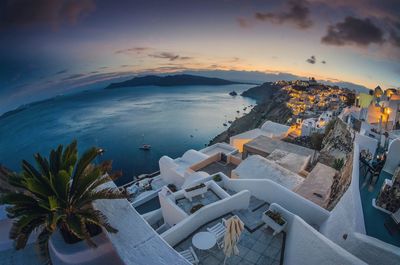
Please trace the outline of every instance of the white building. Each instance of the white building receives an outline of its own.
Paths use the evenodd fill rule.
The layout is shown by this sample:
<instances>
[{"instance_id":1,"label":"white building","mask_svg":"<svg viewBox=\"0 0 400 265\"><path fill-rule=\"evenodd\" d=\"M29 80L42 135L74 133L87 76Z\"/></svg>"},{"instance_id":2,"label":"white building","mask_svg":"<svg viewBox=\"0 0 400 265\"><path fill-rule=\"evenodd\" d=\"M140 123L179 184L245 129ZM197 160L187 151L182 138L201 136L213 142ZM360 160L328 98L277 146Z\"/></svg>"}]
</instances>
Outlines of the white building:
<instances>
[{"instance_id":1,"label":"white building","mask_svg":"<svg viewBox=\"0 0 400 265\"><path fill-rule=\"evenodd\" d=\"M290 128L291 127L281 124L270 121L266 121L261 127L262 128L258 128L248 131L244 132L240 134L230 137L230 144L241 152L243 151L243 145L248 142L262 135L275 139L281 139L286 137Z\"/></svg>"},{"instance_id":2,"label":"white building","mask_svg":"<svg viewBox=\"0 0 400 265\"><path fill-rule=\"evenodd\" d=\"M301 136L309 136L314 133L324 133L326 125L331 121L333 116L333 112L331 111L325 111L317 118L311 118L303 120L302 124L301 125Z\"/></svg>"}]
</instances>

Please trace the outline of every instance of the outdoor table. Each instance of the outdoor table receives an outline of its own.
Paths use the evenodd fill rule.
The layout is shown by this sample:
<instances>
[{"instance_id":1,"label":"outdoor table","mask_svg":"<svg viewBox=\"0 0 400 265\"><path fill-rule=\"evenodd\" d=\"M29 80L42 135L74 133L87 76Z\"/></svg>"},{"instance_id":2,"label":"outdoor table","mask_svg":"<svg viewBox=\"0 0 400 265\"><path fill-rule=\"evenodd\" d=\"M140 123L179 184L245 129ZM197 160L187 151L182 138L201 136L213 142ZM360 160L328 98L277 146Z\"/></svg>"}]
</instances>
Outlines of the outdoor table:
<instances>
[{"instance_id":1,"label":"outdoor table","mask_svg":"<svg viewBox=\"0 0 400 265\"><path fill-rule=\"evenodd\" d=\"M202 250L206 250L210 249L216 244L216 240L215 235L209 232L200 232L196 234L195 234L192 239L192 244L198 249Z\"/></svg>"}]
</instances>

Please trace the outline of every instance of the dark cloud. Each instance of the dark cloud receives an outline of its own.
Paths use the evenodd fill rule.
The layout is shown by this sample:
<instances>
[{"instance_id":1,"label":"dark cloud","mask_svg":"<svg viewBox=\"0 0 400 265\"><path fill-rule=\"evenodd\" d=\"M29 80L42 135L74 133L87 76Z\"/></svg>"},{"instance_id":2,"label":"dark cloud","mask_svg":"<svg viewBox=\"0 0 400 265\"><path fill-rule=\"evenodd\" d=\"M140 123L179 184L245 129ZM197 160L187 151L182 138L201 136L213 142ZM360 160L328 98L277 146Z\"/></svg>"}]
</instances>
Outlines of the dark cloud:
<instances>
[{"instance_id":1,"label":"dark cloud","mask_svg":"<svg viewBox=\"0 0 400 265\"><path fill-rule=\"evenodd\" d=\"M65 69L63 70L61 70L55 73L55 75L57 75L65 73L69 70Z\"/></svg>"},{"instance_id":2,"label":"dark cloud","mask_svg":"<svg viewBox=\"0 0 400 265\"><path fill-rule=\"evenodd\" d=\"M389 36L389 40L391 44L395 46L400 48L400 21L391 21L392 26L390 30Z\"/></svg>"},{"instance_id":3,"label":"dark cloud","mask_svg":"<svg viewBox=\"0 0 400 265\"><path fill-rule=\"evenodd\" d=\"M326 61L324 60L321 61L322 64L326 64Z\"/></svg>"},{"instance_id":4,"label":"dark cloud","mask_svg":"<svg viewBox=\"0 0 400 265\"><path fill-rule=\"evenodd\" d=\"M62 80L64 81L76 79L82 77L86 76L84 75L86 74L73 74L69 76L61 79Z\"/></svg>"},{"instance_id":5,"label":"dark cloud","mask_svg":"<svg viewBox=\"0 0 400 265\"><path fill-rule=\"evenodd\" d=\"M313 54L311 57L306 60L306 62L310 63L311 64L315 64L316 62L316 58Z\"/></svg>"},{"instance_id":6,"label":"dark cloud","mask_svg":"<svg viewBox=\"0 0 400 265\"><path fill-rule=\"evenodd\" d=\"M131 48L123 49L115 51L114 53L117 54L123 54L132 53L141 54L150 50L152 50L152 48L148 47L133 47Z\"/></svg>"},{"instance_id":7,"label":"dark cloud","mask_svg":"<svg viewBox=\"0 0 400 265\"><path fill-rule=\"evenodd\" d=\"M237 22L241 28L247 28L251 27L251 26L250 22L247 19L240 17L236 19Z\"/></svg>"},{"instance_id":8,"label":"dark cloud","mask_svg":"<svg viewBox=\"0 0 400 265\"><path fill-rule=\"evenodd\" d=\"M325 44L341 46L345 45L350 44L361 46L367 46L374 43L377 44L381 44L385 41L384 38L384 32L374 24L373 24L371 20L367 18L365 19L361 19L349 16L345 18L345 20L334 25L328 26L327 32L325 36L320 41Z\"/></svg>"},{"instance_id":9,"label":"dark cloud","mask_svg":"<svg viewBox=\"0 0 400 265\"><path fill-rule=\"evenodd\" d=\"M400 34L395 32L396 31L391 31L390 33L390 37L389 39L391 43L395 46L400 48Z\"/></svg>"},{"instance_id":10,"label":"dark cloud","mask_svg":"<svg viewBox=\"0 0 400 265\"><path fill-rule=\"evenodd\" d=\"M288 10L281 11L275 12L264 12L266 13L258 12L255 14L255 18L262 21L268 21L275 24L279 24L290 23L302 29L308 28L312 26L313 22L311 21L310 16L309 3L304 0L290 0L287 6Z\"/></svg>"},{"instance_id":11,"label":"dark cloud","mask_svg":"<svg viewBox=\"0 0 400 265\"><path fill-rule=\"evenodd\" d=\"M74 24L83 16L91 12L96 8L93 0L37 0L33 1L29 0L11 0L9 1L4 1L0 5L0 29L5 29L17 27L26 27L36 25L49 25L54 28L56 28L63 24L67 23Z\"/></svg>"},{"instance_id":12,"label":"dark cloud","mask_svg":"<svg viewBox=\"0 0 400 265\"><path fill-rule=\"evenodd\" d=\"M192 59L192 57L184 56L180 56L180 55L168 52L161 52L157 53L149 54L149 57L157 58L162 59L167 59L171 61L182 60L187 60Z\"/></svg>"}]
</instances>

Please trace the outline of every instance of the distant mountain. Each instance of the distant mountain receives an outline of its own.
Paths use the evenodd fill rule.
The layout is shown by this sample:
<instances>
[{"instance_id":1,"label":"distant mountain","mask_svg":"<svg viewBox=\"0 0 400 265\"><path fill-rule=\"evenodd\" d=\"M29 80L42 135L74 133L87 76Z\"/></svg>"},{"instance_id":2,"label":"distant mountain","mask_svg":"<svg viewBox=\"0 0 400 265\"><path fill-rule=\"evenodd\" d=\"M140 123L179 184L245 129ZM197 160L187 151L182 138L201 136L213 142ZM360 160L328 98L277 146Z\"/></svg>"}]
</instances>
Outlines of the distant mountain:
<instances>
[{"instance_id":1,"label":"distant mountain","mask_svg":"<svg viewBox=\"0 0 400 265\"><path fill-rule=\"evenodd\" d=\"M224 70L201 70L191 71L183 71L182 74L189 74L200 75L206 77L217 77L240 82L249 82L253 83L262 84L266 82L273 82L281 80L289 81L300 80L308 80L308 77L303 76L299 76L292 74L283 72L277 73L269 73L257 71L246 71ZM318 82L329 85L336 85L343 88L347 88L351 90L356 90L357 92L368 93L369 89L367 87L349 82L341 81L340 80L336 81L318 80Z\"/></svg>"},{"instance_id":2,"label":"distant mountain","mask_svg":"<svg viewBox=\"0 0 400 265\"><path fill-rule=\"evenodd\" d=\"M335 82L329 81L321 81L321 83L328 85L335 85L342 88L346 88L350 90L354 90L357 92L364 93L368 93L370 89L364 86L356 84L349 82L339 81Z\"/></svg>"},{"instance_id":3,"label":"distant mountain","mask_svg":"<svg viewBox=\"0 0 400 265\"><path fill-rule=\"evenodd\" d=\"M273 82L267 82L263 84L258 86L253 87L243 92L241 95L242 96L251 98L257 101L257 103L260 103L270 99L276 92L280 90L281 86L276 85L275 86Z\"/></svg>"},{"instance_id":4,"label":"distant mountain","mask_svg":"<svg viewBox=\"0 0 400 265\"><path fill-rule=\"evenodd\" d=\"M174 86L197 85L213 85L217 86L220 85L241 84L245 84L243 82L231 81L223 79L217 78L212 78L200 76L183 74L175 75L161 76L151 75L139 77L135 77L129 80L121 82L116 83L112 83L105 89L111 89L127 87L146 86Z\"/></svg>"}]
</instances>

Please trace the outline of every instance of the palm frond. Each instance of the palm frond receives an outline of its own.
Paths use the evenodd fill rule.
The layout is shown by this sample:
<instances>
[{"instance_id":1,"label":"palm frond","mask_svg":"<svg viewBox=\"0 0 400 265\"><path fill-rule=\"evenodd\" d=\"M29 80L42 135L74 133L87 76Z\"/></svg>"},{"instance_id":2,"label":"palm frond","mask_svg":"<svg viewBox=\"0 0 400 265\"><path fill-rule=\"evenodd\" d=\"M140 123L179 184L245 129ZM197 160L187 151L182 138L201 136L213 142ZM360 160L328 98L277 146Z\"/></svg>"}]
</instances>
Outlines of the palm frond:
<instances>
[{"instance_id":1,"label":"palm frond","mask_svg":"<svg viewBox=\"0 0 400 265\"><path fill-rule=\"evenodd\" d=\"M75 170L73 177L71 189L72 193L74 193L82 178L85 170L93 160L97 157L99 150L98 148L92 147L86 151L78 161Z\"/></svg>"},{"instance_id":2,"label":"palm frond","mask_svg":"<svg viewBox=\"0 0 400 265\"><path fill-rule=\"evenodd\" d=\"M40 233L38 236L37 241L37 245L42 262L43 265L52 265L51 258L50 260L50 255L48 245L49 240L53 232L54 231L47 229L49 228L44 228Z\"/></svg>"},{"instance_id":3,"label":"palm frond","mask_svg":"<svg viewBox=\"0 0 400 265\"><path fill-rule=\"evenodd\" d=\"M76 202L77 207L83 207L96 200L105 199L126 199L127 195L125 191L122 191L117 188L103 188L105 189L91 191L86 193L85 196L81 197L79 201Z\"/></svg>"}]
</instances>

